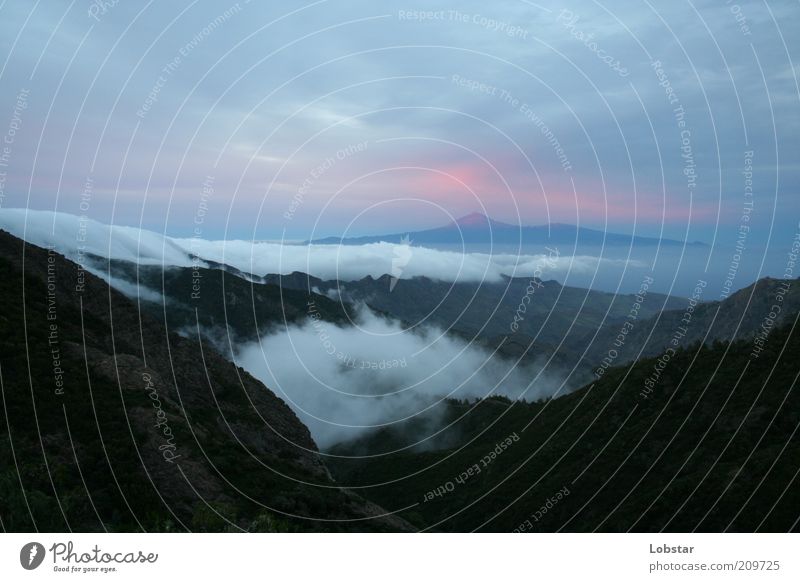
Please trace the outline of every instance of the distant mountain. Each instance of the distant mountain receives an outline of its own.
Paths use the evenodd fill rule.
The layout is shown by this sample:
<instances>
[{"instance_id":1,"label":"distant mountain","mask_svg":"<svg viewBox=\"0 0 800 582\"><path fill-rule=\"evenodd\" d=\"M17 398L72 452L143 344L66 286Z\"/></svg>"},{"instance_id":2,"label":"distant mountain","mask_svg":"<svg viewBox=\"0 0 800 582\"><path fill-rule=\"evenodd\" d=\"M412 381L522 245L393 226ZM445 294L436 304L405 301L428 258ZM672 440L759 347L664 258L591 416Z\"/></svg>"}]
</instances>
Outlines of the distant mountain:
<instances>
[{"instance_id":1,"label":"distant mountain","mask_svg":"<svg viewBox=\"0 0 800 582\"><path fill-rule=\"evenodd\" d=\"M494 220L481 213L472 213L444 226L426 230L380 235L353 237L330 237L306 241L306 244L333 244L356 245L384 242L400 244L408 237L414 245L457 245L461 244L500 245L557 245L565 248L585 246L657 246L682 246L686 244L693 246L706 246L700 242L686 243L675 239L645 237L607 232L566 224L557 223L535 226L518 226Z\"/></svg>"},{"instance_id":2,"label":"distant mountain","mask_svg":"<svg viewBox=\"0 0 800 582\"><path fill-rule=\"evenodd\" d=\"M367 301L413 325L428 319L462 336L478 330L481 343L503 343L506 355L531 348L566 368L582 358L590 341L608 352L635 297L564 287L553 281L511 279L487 285L447 284L423 278L400 280L390 292L390 276L345 283L317 279L301 273L259 278L224 268L164 268L114 261L106 265L116 283L138 281L165 300L135 303L59 255L0 233L0 300L0 375L3 391L0 433L0 492L5 530L222 531L380 530L430 529L452 531L661 531L787 531L798 526L800 451L794 437L800 421L797 315L800 297L793 282L765 279L721 302L700 303L693 308L691 332L665 360L664 347L685 316L688 300L649 294L618 358L602 377L559 398L527 403L495 397L476 402L447 400L436 412L444 430L427 445L389 454L430 429L422 418L373 431L352 442L337 444L324 464L309 433L288 406L254 378L199 341L197 326L229 324L246 338L266 327L305 320L304 302L316 301L324 318L343 325L352 300ZM506 329L530 284L536 288L517 333ZM754 338L777 302L783 306L754 357ZM631 347L652 356L621 367ZM385 516L381 507L410 507L398 517ZM594 366L605 351L587 351ZM192 298L196 278L200 280L200 296ZM171 438L166 438L160 419L169 427ZM186 338L170 332L183 327ZM462 476L477 464L481 471Z\"/></svg>"},{"instance_id":3,"label":"distant mountain","mask_svg":"<svg viewBox=\"0 0 800 582\"><path fill-rule=\"evenodd\" d=\"M198 338L174 335L157 319L100 280L57 253L29 245L0 230L0 380L2 384L0 435L0 498L2 502L2 528L6 531L205 531L406 530L409 525L352 492L335 485L308 430L283 400Z\"/></svg>"}]
</instances>

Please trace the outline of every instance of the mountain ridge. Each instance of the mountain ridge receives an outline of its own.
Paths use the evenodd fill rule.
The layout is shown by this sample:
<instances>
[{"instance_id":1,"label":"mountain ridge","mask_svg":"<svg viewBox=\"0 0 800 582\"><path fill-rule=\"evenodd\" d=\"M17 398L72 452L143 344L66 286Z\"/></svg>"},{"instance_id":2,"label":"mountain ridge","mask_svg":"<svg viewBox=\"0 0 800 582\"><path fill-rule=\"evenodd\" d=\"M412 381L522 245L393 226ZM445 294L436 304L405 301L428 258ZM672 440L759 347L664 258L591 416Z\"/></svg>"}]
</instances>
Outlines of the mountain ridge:
<instances>
[{"instance_id":1,"label":"mountain ridge","mask_svg":"<svg viewBox=\"0 0 800 582\"><path fill-rule=\"evenodd\" d=\"M800 447L794 438L800 423L800 394L796 388L800 375L798 313L774 330L759 359L750 357L752 340L677 348L666 366L662 357L648 357L629 365L610 368L604 377L560 398L528 403L495 397L479 401L451 400L445 418L455 436L443 449L380 456L380 452L403 447L405 435L389 426L334 449L339 456L331 468L338 479L364 488L365 495L379 503L385 499L402 504L419 503L407 516L422 531L541 532L796 532L800 523ZM643 396L656 368L661 372L649 393Z\"/></svg>"},{"instance_id":2,"label":"mountain ridge","mask_svg":"<svg viewBox=\"0 0 800 582\"><path fill-rule=\"evenodd\" d=\"M327 245L331 244L358 245L385 242L404 245L409 238L411 244L468 244L541 245L550 244L566 246L597 245L621 246L628 245L654 246L658 245L671 246L708 246L700 241L689 242L667 238L658 238L609 232L558 222L539 225L515 225L495 220L482 213L474 212L461 217L441 226L423 230L375 235L366 235L351 237L339 237L333 236L303 241L307 245Z\"/></svg>"},{"instance_id":3,"label":"mountain ridge","mask_svg":"<svg viewBox=\"0 0 800 582\"><path fill-rule=\"evenodd\" d=\"M2 417L8 421L0 426L0 496L3 500L3 528L10 531L218 531L409 530L406 522L334 483L309 432L289 406L250 374L218 354L198 336L184 337L169 332L160 322L103 281L52 250L35 247L0 230L0 293L5 307L0 316L0 369L3 387Z\"/></svg>"}]
</instances>

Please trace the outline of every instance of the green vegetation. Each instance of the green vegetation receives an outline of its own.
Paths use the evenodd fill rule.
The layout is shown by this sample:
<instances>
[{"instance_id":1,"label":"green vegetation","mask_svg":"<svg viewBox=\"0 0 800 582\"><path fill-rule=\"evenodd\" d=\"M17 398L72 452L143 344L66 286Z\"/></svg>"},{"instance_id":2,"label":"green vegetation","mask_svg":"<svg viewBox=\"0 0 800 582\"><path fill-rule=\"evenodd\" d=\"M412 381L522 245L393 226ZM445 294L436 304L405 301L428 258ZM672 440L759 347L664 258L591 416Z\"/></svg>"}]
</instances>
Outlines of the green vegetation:
<instances>
[{"instance_id":1,"label":"green vegetation","mask_svg":"<svg viewBox=\"0 0 800 582\"><path fill-rule=\"evenodd\" d=\"M5 307L0 314L0 370L2 374L2 410L0 414L0 525L7 531L217 531L394 530L408 528L400 519L363 519L383 512L353 493L338 489L323 465L310 434L285 403L242 370L198 342L171 334L155 319L138 311L133 303L61 256L27 245L12 237L0 232L0 293ZM85 277L84 289L76 292L76 283Z\"/></svg>"},{"instance_id":2,"label":"green vegetation","mask_svg":"<svg viewBox=\"0 0 800 582\"><path fill-rule=\"evenodd\" d=\"M693 331L668 358L648 347L650 357L626 366L612 367L597 381L567 395L528 404L497 397L476 401L448 400L441 415L415 419L401 428L386 428L333 448L334 457L321 457L309 433L283 401L208 346L168 332L192 321L190 304L137 308L135 304L65 259L28 245L20 241L0 232L0 297L0 371L3 375L0 426L0 526L7 531L258 531L405 530L482 531L784 531L798 528L800 493L796 478L800 469L800 400L796 386L800 367L795 290L785 296L780 319L755 358L753 334L767 315L779 282L767 279L723 302L702 305L694 314ZM308 298L319 302L318 309L333 322L348 316L338 303L301 289L290 294L289 311L280 309L281 286L253 284L213 269L203 273L201 324L218 325L221 296L242 334L255 302L267 325L302 319ZM155 271L146 272L147 284L154 288L163 275L173 302L192 285L191 270ZM630 347L642 347L644 329L666 342L680 310L644 322L628 340ZM419 434L435 433L437 425L444 428L426 443L409 448ZM407 507L400 519L375 516ZM735 330L741 339L731 343L720 341ZM75 283L85 276L85 287L77 292ZM507 349L525 350L518 340ZM705 325L712 333L697 337Z\"/></svg>"},{"instance_id":3,"label":"green vegetation","mask_svg":"<svg viewBox=\"0 0 800 582\"><path fill-rule=\"evenodd\" d=\"M420 528L449 531L513 531L595 531L785 531L798 528L800 513L800 447L796 432L800 422L800 398L797 387L800 334L788 324L773 331L761 356L751 361L752 340L706 347L698 344L677 351L665 367L649 398L642 398L642 390L659 360L647 359L625 368L614 368L598 382L563 397L531 404L493 399L476 403L451 402L449 413L458 442L443 450L399 453L365 459L338 460L331 465L339 481L349 486L388 483L359 490L364 496L389 508L419 504L404 516ZM339 455L351 448L361 455L388 450L385 430L353 444L336 448ZM515 433L521 438L489 462L482 462L498 443ZM457 483L456 478L477 464L481 472ZM570 492L547 509L546 503L565 487ZM427 493L452 482L439 496Z\"/></svg>"}]
</instances>

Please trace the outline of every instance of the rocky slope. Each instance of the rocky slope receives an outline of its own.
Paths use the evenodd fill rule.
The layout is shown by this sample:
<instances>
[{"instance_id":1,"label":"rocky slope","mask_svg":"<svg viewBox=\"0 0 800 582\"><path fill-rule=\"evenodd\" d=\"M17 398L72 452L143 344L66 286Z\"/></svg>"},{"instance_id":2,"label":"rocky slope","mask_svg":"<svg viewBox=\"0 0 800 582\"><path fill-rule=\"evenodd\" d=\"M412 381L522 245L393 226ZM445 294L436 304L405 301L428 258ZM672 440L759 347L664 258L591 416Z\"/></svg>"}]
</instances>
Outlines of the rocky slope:
<instances>
[{"instance_id":1,"label":"rocky slope","mask_svg":"<svg viewBox=\"0 0 800 582\"><path fill-rule=\"evenodd\" d=\"M422 451L403 449L402 433L385 429L334 449L341 456L331 468L343 484L362 486L361 493L373 501L415 506L403 515L422 529L450 531L565 531L776 532L797 531L800 523L800 447L797 436L800 425L800 377L798 312L772 331L758 357L752 357L753 339L707 346L698 343L655 358L643 359L629 366L611 368L600 380L563 397L535 403L516 402L495 398L477 402L451 401L441 441L451 439L445 449Z\"/></svg>"},{"instance_id":2,"label":"rocky slope","mask_svg":"<svg viewBox=\"0 0 800 582\"><path fill-rule=\"evenodd\" d=\"M0 517L5 531L265 530L270 531L323 530L404 530L409 525L351 492L338 487L327 470L308 431L289 407L259 382L195 338L179 337L108 285L52 251L29 245L0 231L0 295L4 304L0 317L2 401L0 420Z\"/></svg>"}]
</instances>

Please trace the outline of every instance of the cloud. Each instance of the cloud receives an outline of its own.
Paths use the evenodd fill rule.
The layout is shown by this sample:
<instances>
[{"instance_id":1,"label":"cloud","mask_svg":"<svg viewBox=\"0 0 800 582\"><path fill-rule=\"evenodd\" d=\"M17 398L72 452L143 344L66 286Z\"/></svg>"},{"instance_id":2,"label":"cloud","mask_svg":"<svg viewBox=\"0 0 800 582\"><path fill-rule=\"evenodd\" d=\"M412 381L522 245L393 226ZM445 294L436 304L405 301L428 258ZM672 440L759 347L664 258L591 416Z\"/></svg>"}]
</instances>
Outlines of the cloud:
<instances>
[{"instance_id":1,"label":"cloud","mask_svg":"<svg viewBox=\"0 0 800 582\"><path fill-rule=\"evenodd\" d=\"M564 8L578 19L570 29L560 7L524 2L494 3L464 0L456 4L407 0L399 9L359 0L288 7L278 3L247 3L203 40L168 78L139 131L134 132L138 111L167 64L182 56L178 51L226 10L210 3L187 10L179 3L152 4L145 12L121 2L103 16L101 27L79 5L54 13L27 3L6 4L0 30L15 41L7 49L6 86L31 88L31 103L15 140L4 204L77 210L87 176L92 176L97 194L87 212L97 219L112 211L174 228L192 229L202 177L213 166L218 186L206 230L220 234L231 227L240 238L256 226L302 238L340 187L359 177L398 165L469 169L464 174L494 215L510 214L513 207L472 151L499 167L526 218L541 213L543 192L550 196L555 220L572 220L572 176L579 192L605 200L605 190L595 186L609 179L611 214L647 211L648 222L660 218L651 209L678 207L738 209L742 149L747 145L759 153L759 189L764 192L797 190L799 172L789 161L798 144L794 67L798 47L783 41L797 27L800 15L793 2L729 4L706 0L691 5L627 3L624 8L577 0ZM337 196L335 212L321 223L327 229L340 229L369 205L395 195L446 201L448 212L469 212L474 201L451 183L416 190L412 178L399 184L396 176L385 174L368 194L354 187ZM649 63L663 61L687 118L698 163L698 188L689 200L673 110ZM369 140L370 152L354 157L317 185L293 223L279 221L292 195L314 167L344 145ZM515 100L530 104L558 138L575 170L567 177L540 131L522 116ZM800 198L784 194L779 220L790 229ZM491 94L453 84L453 74L498 89ZM400 11L441 11L442 18L422 21L400 17ZM692 218L699 236L716 224L716 212ZM603 63L600 53L620 60L631 74L624 78ZM522 29L524 36L511 36L486 24L485 18ZM666 216L671 237L684 232L684 216ZM589 210L580 222L601 228L606 214ZM420 214L409 206L391 217L412 225ZM0 95L2 110L11 111L16 89ZM766 211L753 217L766 232L772 214ZM70 54L75 56L68 77L61 76ZM268 56L250 46L264 41ZM274 177L279 186L264 190ZM522 153L535 162L534 172ZM265 224L248 223L258 216Z\"/></svg>"},{"instance_id":2,"label":"cloud","mask_svg":"<svg viewBox=\"0 0 800 582\"><path fill-rule=\"evenodd\" d=\"M192 266L191 258L187 252L169 238L157 233L132 227L107 225L96 221L70 214L14 208L0 210L0 228L37 246L52 247L58 252L83 265L91 255L146 264L161 264L177 266Z\"/></svg>"},{"instance_id":3,"label":"cloud","mask_svg":"<svg viewBox=\"0 0 800 582\"><path fill-rule=\"evenodd\" d=\"M473 399L496 395L533 400L554 394L561 384L556 373L536 365L517 367L513 361L503 359L480 347L443 334L441 330L431 327L412 332L403 329L398 322L381 318L364 307L360 308L356 326L341 327L315 319L312 305L308 321L239 348L235 360L289 403L322 448L357 437L370 429L392 425L402 427L404 422L413 418L437 419L445 398Z\"/></svg>"},{"instance_id":4,"label":"cloud","mask_svg":"<svg viewBox=\"0 0 800 582\"><path fill-rule=\"evenodd\" d=\"M232 337L230 330L204 330L204 337L289 402L323 448L356 437L375 427L400 424L412 418L438 422L443 398L473 399L497 394L515 398L536 399L553 394L561 385L552 372L545 373L537 366L516 367L515 362L495 356L488 350L448 335L433 326L406 331L398 321L379 317L361 305L353 325L337 326L319 319L311 303L307 321L261 338L258 342L236 345L231 355L225 336ZM108 281L108 274L91 266L90 254L114 259L137 260L141 263L190 266L190 245L206 259L225 262L240 269L268 272L302 269L323 276L359 277L384 273L391 268L394 245L384 244L355 247L305 247L260 243L180 240L133 228L112 227L66 214L0 209L0 227L39 246L52 246L69 258L90 264L85 268ZM424 275L443 277L496 277L514 267L533 268L534 257L463 255L413 247L413 253L400 276ZM129 297L158 302L165 300L157 291L115 277L109 282Z\"/></svg>"},{"instance_id":5,"label":"cloud","mask_svg":"<svg viewBox=\"0 0 800 582\"><path fill-rule=\"evenodd\" d=\"M255 274L306 272L323 279L355 280L368 276L377 277L392 273L394 262L405 246L385 242L353 246L323 245L283 245L271 243L254 243L246 241L199 241L194 244L195 252L204 259L225 263ZM525 255L470 253L465 254L422 247L411 247L411 256L397 277L406 279L420 276L447 281L499 281L503 275L528 275L548 256L543 254ZM601 262L619 264L625 261L586 256L558 257L547 275L563 274L571 269L581 273L593 272ZM175 242L188 248L191 243L185 239L176 239Z\"/></svg>"},{"instance_id":6,"label":"cloud","mask_svg":"<svg viewBox=\"0 0 800 582\"><path fill-rule=\"evenodd\" d=\"M381 243L353 246L321 245L284 245L272 242L230 241L210 241L197 238L179 239L132 227L116 227L68 214L18 209L0 209L0 228L39 246L52 246L67 257L82 263L89 254L147 264L187 267L192 266L192 254L204 260L227 264L245 272L262 276L268 274L287 274L298 270L323 279L357 280L367 276L377 277L392 273L398 257L410 254L402 269L395 269L398 278L406 279L421 276L444 281L499 281L504 276L527 276L541 268L543 278L565 278L568 273L591 274L601 265L608 267L625 265L625 260L583 256L564 256L549 258L545 255L526 255L471 253L465 254L422 247Z\"/></svg>"},{"instance_id":7,"label":"cloud","mask_svg":"<svg viewBox=\"0 0 800 582\"><path fill-rule=\"evenodd\" d=\"M129 298L138 301L146 301L161 304L170 304L172 301L164 297L161 293L142 284L110 276L108 272L99 269L87 268L86 271L96 276Z\"/></svg>"}]
</instances>

